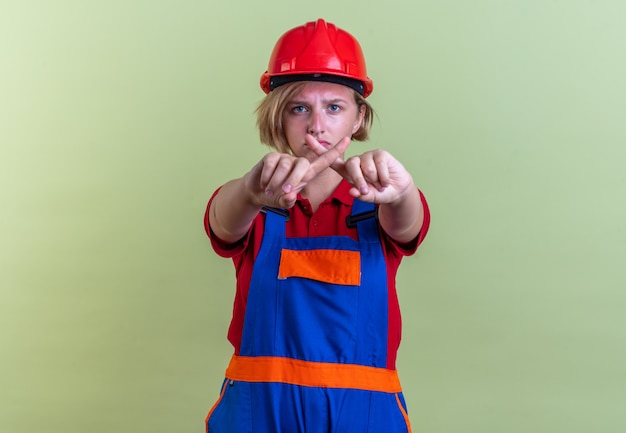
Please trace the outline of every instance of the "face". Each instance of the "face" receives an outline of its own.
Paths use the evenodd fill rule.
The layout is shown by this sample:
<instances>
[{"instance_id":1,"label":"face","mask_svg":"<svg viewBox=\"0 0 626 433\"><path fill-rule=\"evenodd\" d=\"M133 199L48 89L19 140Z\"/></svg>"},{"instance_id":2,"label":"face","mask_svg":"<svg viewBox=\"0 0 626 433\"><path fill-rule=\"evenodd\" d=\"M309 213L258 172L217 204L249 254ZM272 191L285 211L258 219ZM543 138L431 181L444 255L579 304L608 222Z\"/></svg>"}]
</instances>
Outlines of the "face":
<instances>
[{"instance_id":1,"label":"face","mask_svg":"<svg viewBox=\"0 0 626 433\"><path fill-rule=\"evenodd\" d=\"M312 154L305 142L305 135L310 134L324 146L328 148L335 146L343 137L351 137L359 128L363 119L364 109L360 110L355 101L353 90L345 86L332 83L311 81L306 83L302 90L289 101L284 112L283 123L286 138L294 156L305 157Z\"/></svg>"}]
</instances>

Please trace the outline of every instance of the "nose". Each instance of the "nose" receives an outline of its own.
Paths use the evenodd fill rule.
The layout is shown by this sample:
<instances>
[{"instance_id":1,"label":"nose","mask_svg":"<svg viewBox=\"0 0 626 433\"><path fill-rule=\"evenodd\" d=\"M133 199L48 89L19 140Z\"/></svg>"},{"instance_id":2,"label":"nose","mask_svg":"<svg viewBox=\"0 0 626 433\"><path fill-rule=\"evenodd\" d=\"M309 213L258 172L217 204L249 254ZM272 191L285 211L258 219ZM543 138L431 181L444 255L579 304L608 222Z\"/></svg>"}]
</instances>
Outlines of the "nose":
<instances>
[{"instance_id":1,"label":"nose","mask_svg":"<svg viewBox=\"0 0 626 433\"><path fill-rule=\"evenodd\" d=\"M323 114L318 110L312 110L308 122L308 132L312 135L317 136L325 132L325 127L324 123Z\"/></svg>"}]
</instances>

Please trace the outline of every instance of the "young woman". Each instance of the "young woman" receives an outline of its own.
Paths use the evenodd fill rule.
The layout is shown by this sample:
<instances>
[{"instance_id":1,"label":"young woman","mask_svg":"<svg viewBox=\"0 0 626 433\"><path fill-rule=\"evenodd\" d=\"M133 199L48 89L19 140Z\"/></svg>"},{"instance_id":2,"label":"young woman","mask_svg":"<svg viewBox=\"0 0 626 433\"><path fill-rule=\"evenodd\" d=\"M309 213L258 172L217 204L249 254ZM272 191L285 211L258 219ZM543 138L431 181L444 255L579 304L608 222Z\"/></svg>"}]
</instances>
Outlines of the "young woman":
<instances>
[{"instance_id":1,"label":"young woman","mask_svg":"<svg viewBox=\"0 0 626 433\"><path fill-rule=\"evenodd\" d=\"M226 183L211 196L205 217L205 226L216 253L235 263L237 282L232 321L227 335L235 350L219 397L206 419L208 433L237 432L407 432L411 429L395 365L402 327L395 285L396 272L403 257L413 254L428 231L429 215L425 199L402 164L385 150L368 151L346 159L345 153L352 140L367 140L374 112L365 98L373 91L359 43L352 35L321 19L287 31L276 43L266 72L261 76L261 87L267 94L256 112L261 141L274 148L243 176Z\"/></svg>"}]
</instances>

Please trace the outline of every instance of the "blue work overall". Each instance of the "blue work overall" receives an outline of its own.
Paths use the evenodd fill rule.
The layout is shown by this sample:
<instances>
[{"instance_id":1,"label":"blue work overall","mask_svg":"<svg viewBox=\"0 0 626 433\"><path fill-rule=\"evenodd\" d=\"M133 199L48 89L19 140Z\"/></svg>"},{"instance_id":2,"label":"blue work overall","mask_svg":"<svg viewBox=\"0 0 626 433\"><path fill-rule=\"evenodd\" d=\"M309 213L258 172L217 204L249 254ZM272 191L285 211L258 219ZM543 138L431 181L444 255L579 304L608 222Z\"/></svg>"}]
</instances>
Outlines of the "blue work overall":
<instances>
[{"instance_id":1,"label":"blue work overall","mask_svg":"<svg viewBox=\"0 0 626 433\"><path fill-rule=\"evenodd\" d=\"M228 368L220 397L207 418L207 433L406 433L411 431L396 371L387 369L388 309L388 288L386 268L373 205L355 200L351 217L359 219L357 215L370 215L357 223L358 241L346 236L291 238L285 236L286 216L267 211L263 239L252 273L239 355L233 357ZM307 257L331 259L308 271ZM288 261L296 263L290 269Z\"/></svg>"}]
</instances>

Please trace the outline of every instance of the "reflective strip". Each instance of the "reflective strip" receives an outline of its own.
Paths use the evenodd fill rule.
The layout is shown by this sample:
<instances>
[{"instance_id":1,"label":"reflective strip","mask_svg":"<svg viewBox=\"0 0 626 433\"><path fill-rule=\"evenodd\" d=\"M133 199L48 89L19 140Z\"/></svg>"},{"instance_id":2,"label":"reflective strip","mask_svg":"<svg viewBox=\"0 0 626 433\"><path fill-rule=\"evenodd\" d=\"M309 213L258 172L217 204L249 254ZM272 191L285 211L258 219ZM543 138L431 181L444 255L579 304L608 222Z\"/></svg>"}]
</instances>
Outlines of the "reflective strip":
<instances>
[{"instance_id":1,"label":"reflective strip","mask_svg":"<svg viewBox=\"0 0 626 433\"><path fill-rule=\"evenodd\" d=\"M360 283L360 251L326 249L302 250L295 250L283 249L281 253L279 272L278 278L283 279L291 277L300 277L333 284L349 285L358 286Z\"/></svg>"},{"instance_id":2,"label":"reflective strip","mask_svg":"<svg viewBox=\"0 0 626 433\"><path fill-rule=\"evenodd\" d=\"M401 392L400 381L396 370L351 364L314 362L278 357L250 357L233 355L225 374L228 379L250 382L273 382L314 387L343 388L396 393Z\"/></svg>"}]
</instances>

